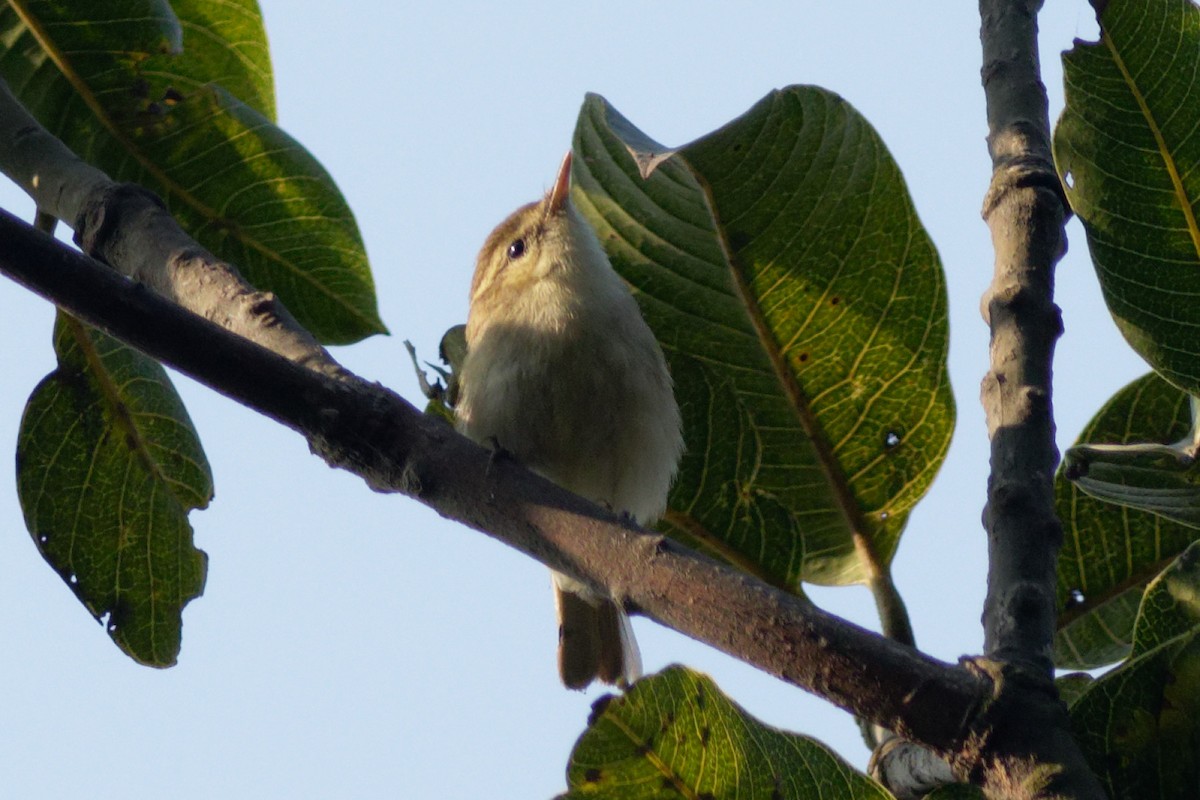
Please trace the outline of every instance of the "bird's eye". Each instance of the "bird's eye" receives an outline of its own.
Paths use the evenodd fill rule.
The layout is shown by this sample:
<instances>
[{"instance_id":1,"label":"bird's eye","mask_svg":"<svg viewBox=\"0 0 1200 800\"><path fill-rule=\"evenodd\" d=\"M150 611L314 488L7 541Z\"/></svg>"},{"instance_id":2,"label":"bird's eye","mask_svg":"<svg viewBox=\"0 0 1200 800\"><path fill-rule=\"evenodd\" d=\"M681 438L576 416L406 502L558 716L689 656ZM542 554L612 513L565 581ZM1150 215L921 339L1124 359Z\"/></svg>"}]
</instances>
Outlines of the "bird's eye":
<instances>
[{"instance_id":1,"label":"bird's eye","mask_svg":"<svg viewBox=\"0 0 1200 800\"><path fill-rule=\"evenodd\" d=\"M516 239L507 247L507 255L509 259L514 260L521 258L524 254L526 250L525 239Z\"/></svg>"}]
</instances>

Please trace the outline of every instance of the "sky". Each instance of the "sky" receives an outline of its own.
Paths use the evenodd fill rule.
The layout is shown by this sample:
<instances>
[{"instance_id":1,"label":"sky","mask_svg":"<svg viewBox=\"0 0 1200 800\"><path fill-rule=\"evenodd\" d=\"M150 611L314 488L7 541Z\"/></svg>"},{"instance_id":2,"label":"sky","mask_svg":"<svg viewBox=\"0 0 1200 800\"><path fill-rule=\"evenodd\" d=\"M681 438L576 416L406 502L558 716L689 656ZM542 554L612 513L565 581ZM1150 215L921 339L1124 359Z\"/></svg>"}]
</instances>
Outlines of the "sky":
<instances>
[{"instance_id":1,"label":"sky","mask_svg":"<svg viewBox=\"0 0 1200 800\"><path fill-rule=\"evenodd\" d=\"M548 573L541 565L402 496L377 494L311 455L302 438L186 378L175 376L215 472L216 496L210 509L192 514L196 543L210 555L207 591L186 609L180 664L166 671L140 667L123 655L34 550L16 500L12 456L24 402L53 364L50 304L0 278L0 640L0 773L9 797L339 798L547 798L564 789L567 757L601 689L576 694L560 687L555 668L555 623ZM432 360L443 330L464 320L475 253L490 229L516 206L538 197L552 181L586 91L598 92L652 138L669 145L689 142L739 115L770 90L794 83L815 84L842 94L877 128L905 175L916 207L943 259L950 299L950 372L958 407L958 429L939 478L912 516L893 567L923 650L948 661L979 650L986 567L982 526L988 443L977 389L986 369L988 333L978 309L992 272L991 238L979 212L990 175L975 3L757 2L738 6L706 2L454 3L355 2L334 13L316 0L262 0L274 63L280 124L320 158L355 211L370 256L383 319L393 333L333 352L348 368L422 402L402 341ZM1106 398L1147 369L1122 341L1102 304L1080 225L1073 221L1057 284L1066 330L1057 351L1055 397L1060 448L1065 448ZM822 701L647 620L634 621L648 672L678 661L710 674L734 700L767 723L820 738L861 769L869 756L850 717ZM1084 0L1056 0L1041 15L1043 68L1054 119L1062 106L1060 53L1077 37L1094 38L1095 22ZM865 590L854 587L812 593L821 605L874 629L874 608ZM32 203L0 178L0 206L31 219Z\"/></svg>"}]
</instances>

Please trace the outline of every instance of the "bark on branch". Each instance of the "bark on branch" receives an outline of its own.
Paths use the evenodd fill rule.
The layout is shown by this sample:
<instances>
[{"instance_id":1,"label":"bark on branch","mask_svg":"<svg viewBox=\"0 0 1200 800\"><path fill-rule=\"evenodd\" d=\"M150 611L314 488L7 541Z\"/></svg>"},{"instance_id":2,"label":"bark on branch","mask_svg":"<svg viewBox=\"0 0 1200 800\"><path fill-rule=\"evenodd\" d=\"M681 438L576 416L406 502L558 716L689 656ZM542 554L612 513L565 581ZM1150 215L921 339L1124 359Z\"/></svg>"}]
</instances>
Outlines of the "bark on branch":
<instances>
[{"instance_id":1,"label":"bark on branch","mask_svg":"<svg viewBox=\"0 0 1200 800\"><path fill-rule=\"evenodd\" d=\"M1103 798L1104 793L1072 737L1065 707L1056 696L1051 655L1056 613L1056 560L1063 533L1054 508L1053 480L1058 457L1054 436L1051 385L1053 351L1062 328L1060 312L1053 300L1054 267L1066 248L1064 224L1069 211L1053 165L1045 88L1041 81L1037 44L1037 16L1042 0L980 0L983 85L986 97L993 176L982 208L995 248L994 278L981 306L991 331L991 366L981 389L991 443L991 472L984 518L989 552L988 592L983 613L986 658L976 663L1000 685L1017 685L1018 691L999 694L1022 706L1010 708L1005 721L987 729L989 755L977 761L971 772L978 781L994 783L978 771L1003 771L1032 797ZM1035 765L1027 762L1028 742L1041 738L1043 762Z\"/></svg>"},{"instance_id":2,"label":"bark on branch","mask_svg":"<svg viewBox=\"0 0 1200 800\"><path fill-rule=\"evenodd\" d=\"M660 535L648 533L462 437L441 420L421 413L393 392L353 377L339 381L300 366L190 313L0 211L0 270L74 315L238 401L305 435L314 451L332 464L361 476L374 490L400 492L618 598L626 607L735 656L873 722L945 752L957 751L969 734L970 721L991 690L989 679L924 655L819 610L806 601L714 561Z\"/></svg>"},{"instance_id":3,"label":"bark on branch","mask_svg":"<svg viewBox=\"0 0 1200 800\"><path fill-rule=\"evenodd\" d=\"M1055 626L1056 558L1063 534L1054 507L1053 478L1058 459L1051 401L1051 375L1054 346L1062 328L1060 313L1053 301L1053 268L1065 249L1064 223L1067 212L1051 156L1046 96L1040 80L1036 41L1036 11L1041 2L984 0L981 5L984 60L982 75L987 101L990 151L994 172L982 212L992 234L996 256L993 282L982 300L983 314L991 329L991 368L983 382L982 393L991 444L991 475L984 521L989 536L989 591L984 610L985 652L1000 660L1021 662L1048 675L1052 673L1051 648Z\"/></svg>"},{"instance_id":4,"label":"bark on branch","mask_svg":"<svg viewBox=\"0 0 1200 800\"><path fill-rule=\"evenodd\" d=\"M344 375L342 368L271 292L261 292L244 280L237 268L208 252L182 230L157 197L141 186L114 183L106 174L83 161L43 127L24 108L0 78L0 170L34 199L40 212L63 221L75 231L75 241L83 251L199 315L205 317L300 364L333 376Z\"/></svg>"}]
</instances>

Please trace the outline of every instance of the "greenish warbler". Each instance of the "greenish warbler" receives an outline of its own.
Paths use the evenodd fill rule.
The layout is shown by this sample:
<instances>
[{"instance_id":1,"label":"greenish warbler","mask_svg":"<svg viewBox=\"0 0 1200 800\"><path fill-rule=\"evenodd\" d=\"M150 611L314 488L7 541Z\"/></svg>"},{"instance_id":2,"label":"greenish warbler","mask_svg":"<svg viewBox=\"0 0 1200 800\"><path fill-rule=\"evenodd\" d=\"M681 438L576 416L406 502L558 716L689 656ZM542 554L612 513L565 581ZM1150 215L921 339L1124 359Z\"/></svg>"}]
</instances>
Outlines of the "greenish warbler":
<instances>
[{"instance_id":1,"label":"greenish warbler","mask_svg":"<svg viewBox=\"0 0 1200 800\"><path fill-rule=\"evenodd\" d=\"M664 356L627 287L613 269L596 236L569 198L572 157L568 152L546 197L516 210L490 234L479 254L471 288L467 332L468 353L462 367L456 414L460 430L477 442L494 442L525 465L567 489L618 512L626 512L645 526L662 515L683 447L680 416ZM563 574L553 573L559 620L559 672L566 687L581 690L595 679L625 686L640 676L640 657L627 616L618 604Z\"/></svg>"}]
</instances>

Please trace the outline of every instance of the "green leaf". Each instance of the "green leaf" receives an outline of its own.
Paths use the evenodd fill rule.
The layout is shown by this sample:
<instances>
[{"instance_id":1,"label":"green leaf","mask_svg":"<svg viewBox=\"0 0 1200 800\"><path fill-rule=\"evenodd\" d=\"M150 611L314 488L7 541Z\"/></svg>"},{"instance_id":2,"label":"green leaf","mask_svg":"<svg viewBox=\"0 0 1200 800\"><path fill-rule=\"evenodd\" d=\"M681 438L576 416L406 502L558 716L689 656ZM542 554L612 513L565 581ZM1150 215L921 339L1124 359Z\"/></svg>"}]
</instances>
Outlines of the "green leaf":
<instances>
[{"instance_id":1,"label":"green leaf","mask_svg":"<svg viewBox=\"0 0 1200 800\"><path fill-rule=\"evenodd\" d=\"M682 797L721 800L737 798L774 798L778 800L858 800L865 797L886 800L892 796L868 777L857 772L824 745L808 737L786 733L764 725L728 699L708 676L674 665L656 675L639 681L622 697L607 696L596 703L589 726L574 748L567 772L569 790L560 799L675 800Z\"/></svg>"},{"instance_id":2,"label":"green leaf","mask_svg":"<svg viewBox=\"0 0 1200 800\"><path fill-rule=\"evenodd\" d=\"M1200 609L1196 600L1200 597L1200 545L1193 545L1149 587L1135 629L1132 659L1097 680L1070 706L1072 725L1081 748L1096 774L1105 782L1112 800L1194 797L1200 782Z\"/></svg>"},{"instance_id":3,"label":"green leaf","mask_svg":"<svg viewBox=\"0 0 1200 800\"><path fill-rule=\"evenodd\" d=\"M1089 247L1110 312L1132 347L1169 381L1192 394L1200 394L1200 227L1197 223L1197 205L1200 198L1200 137L1194 136L1196 120L1200 117L1200 85L1193 79L1200 67L1200 12L1190 0L1111 0L1100 15L1101 42L1079 43L1063 56L1067 104L1054 135L1054 153L1072 207L1085 226Z\"/></svg>"},{"instance_id":4,"label":"green leaf","mask_svg":"<svg viewBox=\"0 0 1200 800\"><path fill-rule=\"evenodd\" d=\"M1147 798L1194 798L1200 779L1197 757L1200 749L1200 640L1194 632L1163 645L1097 680L1092 688L1071 707L1072 726L1085 757L1105 785L1112 800L1143 800Z\"/></svg>"},{"instance_id":5,"label":"green leaf","mask_svg":"<svg viewBox=\"0 0 1200 800\"><path fill-rule=\"evenodd\" d=\"M1060 699L1070 707L1090 688L1095 679L1089 673L1077 672L1060 676L1055 679L1055 683Z\"/></svg>"},{"instance_id":6,"label":"green leaf","mask_svg":"<svg viewBox=\"0 0 1200 800\"><path fill-rule=\"evenodd\" d=\"M1172 564L1152 581L1146 589L1135 626L1131 657L1136 657L1146 653L1178 636L1190 634L1200 626L1200 542L1193 542Z\"/></svg>"},{"instance_id":7,"label":"green leaf","mask_svg":"<svg viewBox=\"0 0 1200 800\"><path fill-rule=\"evenodd\" d=\"M0 72L37 119L82 157L119 180L139 183L158 193L182 225L207 249L238 266L255 287L276 292L299 321L325 343L346 343L383 330L364 249L354 218L330 176L302 146L270 122L274 101L261 21L253 2L212 4L197 0L181 3L179 18L164 1L125 0L97 3L65 3L33 0L0 8Z\"/></svg>"},{"instance_id":8,"label":"green leaf","mask_svg":"<svg viewBox=\"0 0 1200 800\"><path fill-rule=\"evenodd\" d=\"M266 34L257 0L223 0L219 4L208 0L171 0L170 5L177 17L182 31L186 57L173 59L175 80L181 81L185 78L193 82L193 87L215 82L271 121L276 120L276 112L272 68Z\"/></svg>"},{"instance_id":9,"label":"green leaf","mask_svg":"<svg viewBox=\"0 0 1200 800\"><path fill-rule=\"evenodd\" d=\"M673 535L783 586L797 589L800 581L840 584L869 580L887 566L911 508L927 489L945 454L953 427L954 408L946 371L947 327L944 279L936 252L917 218L899 169L870 125L844 99L815 87L792 87L772 93L727 126L673 152L652 141L598 96L587 97L576 126L573 199L593 224L616 269L631 284L668 357L683 415L687 449L662 527Z\"/></svg>"},{"instance_id":10,"label":"green leaf","mask_svg":"<svg viewBox=\"0 0 1200 800\"><path fill-rule=\"evenodd\" d=\"M182 607L203 591L207 556L193 546L187 511L206 506L212 495L212 476L188 415L161 365L132 349L61 314L54 335L60 365L37 386L25 409L17 445L18 493L27 526L40 552L120 647L138 662L159 667L174 665L180 647Z\"/></svg>"},{"instance_id":11,"label":"green leaf","mask_svg":"<svg viewBox=\"0 0 1200 800\"><path fill-rule=\"evenodd\" d=\"M1059 631L1055 641L1055 664L1062 669L1090 669L1122 659L1130 652L1134 622L1145 584L1200 535L1198 531L1145 511L1117 506L1090 496L1068 479L1071 450L1056 478L1056 506L1064 527L1064 544L1058 560ZM1188 434L1190 426L1189 397L1153 373L1135 381L1116 393L1083 430L1077 443L1164 443L1177 441Z\"/></svg>"}]
</instances>

